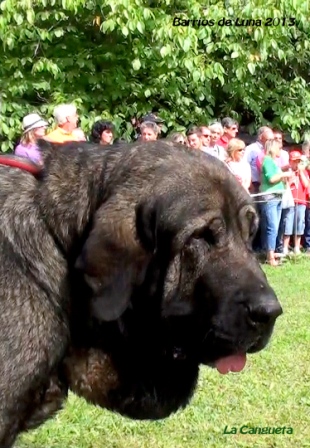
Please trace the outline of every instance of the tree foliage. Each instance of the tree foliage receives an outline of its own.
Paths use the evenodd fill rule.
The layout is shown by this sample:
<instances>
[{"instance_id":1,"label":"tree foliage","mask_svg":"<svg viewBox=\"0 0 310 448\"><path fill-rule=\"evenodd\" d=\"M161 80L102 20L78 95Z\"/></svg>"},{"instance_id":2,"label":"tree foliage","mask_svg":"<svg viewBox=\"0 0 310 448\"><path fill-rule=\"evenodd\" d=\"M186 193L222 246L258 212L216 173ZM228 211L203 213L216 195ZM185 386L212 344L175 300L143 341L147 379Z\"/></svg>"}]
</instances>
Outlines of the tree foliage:
<instances>
[{"instance_id":1,"label":"tree foliage","mask_svg":"<svg viewBox=\"0 0 310 448\"><path fill-rule=\"evenodd\" d=\"M102 117L113 119L120 134L128 138L132 130L130 117L156 109L166 120L167 129L181 129L192 123L205 123L215 118L231 115L254 127L269 122L291 132L293 138L300 140L310 123L310 99L309 84L310 36L307 0L228 0L224 1L165 0L4 0L0 4L0 39L2 43L0 71L0 137L3 152L12 148L13 141L20 132L20 121L25 114L36 111L49 118L56 103L74 101L79 108L82 119L82 127L87 130L95 119ZM208 26L190 22L189 26L174 26L174 20L208 20ZM236 20L255 19L255 23L236 26ZM231 20L231 26L220 26L223 20ZM269 17L272 26L265 26Z\"/></svg>"}]
</instances>

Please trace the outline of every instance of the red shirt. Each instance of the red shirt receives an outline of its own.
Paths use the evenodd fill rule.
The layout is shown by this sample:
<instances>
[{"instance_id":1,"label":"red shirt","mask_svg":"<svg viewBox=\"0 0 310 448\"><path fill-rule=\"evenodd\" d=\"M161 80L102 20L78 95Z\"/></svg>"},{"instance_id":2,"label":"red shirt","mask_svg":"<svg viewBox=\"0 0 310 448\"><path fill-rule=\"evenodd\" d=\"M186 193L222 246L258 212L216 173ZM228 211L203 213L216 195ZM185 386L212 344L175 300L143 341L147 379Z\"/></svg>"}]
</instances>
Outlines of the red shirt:
<instances>
[{"instance_id":1,"label":"red shirt","mask_svg":"<svg viewBox=\"0 0 310 448\"><path fill-rule=\"evenodd\" d=\"M290 181L290 185L295 204L302 204L307 205L307 201L309 194L309 187L304 187L304 186L300 178L300 175L295 175ZM309 176L306 170L304 170L305 177L309 180Z\"/></svg>"},{"instance_id":2,"label":"red shirt","mask_svg":"<svg viewBox=\"0 0 310 448\"><path fill-rule=\"evenodd\" d=\"M216 144L225 148L226 149L228 145L229 141L229 139L223 135L216 143Z\"/></svg>"}]
</instances>

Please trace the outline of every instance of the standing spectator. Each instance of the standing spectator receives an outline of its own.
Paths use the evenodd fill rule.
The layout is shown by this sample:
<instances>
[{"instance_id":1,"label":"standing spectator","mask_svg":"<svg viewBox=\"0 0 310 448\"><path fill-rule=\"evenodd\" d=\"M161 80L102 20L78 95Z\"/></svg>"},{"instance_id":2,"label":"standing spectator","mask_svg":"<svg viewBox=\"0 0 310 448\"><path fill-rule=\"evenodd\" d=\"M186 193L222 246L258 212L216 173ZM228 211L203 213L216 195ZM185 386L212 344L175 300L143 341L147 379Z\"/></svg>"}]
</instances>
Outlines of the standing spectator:
<instances>
[{"instance_id":1,"label":"standing spectator","mask_svg":"<svg viewBox=\"0 0 310 448\"><path fill-rule=\"evenodd\" d=\"M289 161L289 153L283 149L283 137L281 131L274 129L273 131L274 139L278 144L280 148L279 156L276 157L275 161L276 163L282 171L286 171L290 168ZM284 221L287 212L286 208L281 211L280 225L279 223L279 230L277 238L276 249L277 254L280 255L283 251L283 243ZM261 172L263 160L265 156L265 144L263 150L258 154L256 163L258 172L261 177Z\"/></svg>"},{"instance_id":2,"label":"standing spectator","mask_svg":"<svg viewBox=\"0 0 310 448\"><path fill-rule=\"evenodd\" d=\"M91 130L90 139L91 142L99 144L105 146L110 145L113 143L114 133L114 126L112 122L103 120L97 120L93 125Z\"/></svg>"},{"instance_id":3,"label":"standing spectator","mask_svg":"<svg viewBox=\"0 0 310 448\"><path fill-rule=\"evenodd\" d=\"M277 129L273 129L274 140L277 141L280 147L280 154L276 161L277 165L281 168L282 171L286 171L290 168L289 155L288 151L283 149L283 135L281 131ZM282 209L279 227L279 230L277 238L276 251L278 253L283 253L283 244L284 226L284 222L287 211L286 209Z\"/></svg>"},{"instance_id":4,"label":"standing spectator","mask_svg":"<svg viewBox=\"0 0 310 448\"><path fill-rule=\"evenodd\" d=\"M186 134L188 143L188 147L195 150L201 150L202 148L201 132L200 131L198 127L194 126L188 130Z\"/></svg>"},{"instance_id":5,"label":"standing spectator","mask_svg":"<svg viewBox=\"0 0 310 448\"><path fill-rule=\"evenodd\" d=\"M279 145L280 149L280 153L276 160L277 165L281 168L282 171L287 171L290 167L289 159L289 155L288 151L284 150L283 147L283 137L281 132L277 130L273 130L273 138ZM261 169L264 157L265 157L265 148L263 144L263 151L260 152L257 157L256 164L259 174L261 174Z\"/></svg>"},{"instance_id":6,"label":"standing spectator","mask_svg":"<svg viewBox=\"0 0 310 448\"><path fill-rule=\"evenodd\" d=\"M145 142L149 141L153 141L157 140L160 130L156 123L154 122L146 122L148 121L141 123L140 129L141 135L140 139Z\"/></svg>"},{"instance_id":7,"label":"standing spectator","mask_svg":"<svg viewBox=\"0 0 310 448\"><path fill-rule=\"evenodd\" d=\"M216 144L225 148L226 149L230 140L236 137L238 132L238 125L237 121L229 117L226 117L222 119L221 123L223 130L223 135L217 140Z\"/></svg>"},{"instance_id":8,"label":"standing spectator","mask_svg":"<svg viewBox=\"0 0 310 448\"><path fill-rule=\"evenodd\" d=\"M201 142L202 140L202 145L201 150L204 152L209 153L209 151L211 140L211 132L208 127L203 125L199 127Z\"/></svg>"},{"instance_id":9,"label":"standing spectator","mask_svg":"<svg viewBox=\"0 0 310 448\"><path fill-rule=\"evenodd\" d=\"M229 168L243 187L249 192L249 190L251 183L251 169L249 164L244 160L244 156L245 144L241 139L234 138L229 141L228 145L227 150L228 155L227 164Z\"/></svg>"},{"instance_id":10,"label":"standing spectator","mask_svg":"<svg viewBox=\"0 0 310 448\"><path fill-rule=\"evenodd\" d=\"M283 171L287 171L287 169L289 169L290 162L289 161L289 153L283 147L283 134L280 130L276 129L273 129L274 138L278 143L280 147L280 154L278 160L277 158L277 163Z\"/></svg>"},{"instance_id":11,"label":"standing spectator","mask_svg":"<svg viewBox=\"0 0 310 448\"><path fill-rule=\"evenodd\" d=\"M142 117L141 122L141 124L147 122L151 122L156 124L159 130L158 135L161 133L164 121L164 120L155 113L150 113Z\"/></svg>"},{"instance_id":12,"label":"standing spectator","mask_svg":"<svg viewBox=\"0 0 310 448\"><path fill-rule=\"evenodd\" d=\"M175 132L168 136L167 140L172 141L170 142L178 143L183 145L187 145L187 140L186 136L182 133L178 132Z\"/></svg>"},{"instance_id":13,"label":"standing spectator","mask_svg":"<svg viewBox=\"0 0 310 448\"><path fill-rule=\"evenodd\" d=\"M45 136L46 130L48 123L44 120L37 114L33 113L28 115L24 117L22 122L23 132L20 142L15 149L14 153L18 156L25 157L38 164L42 165L42 159L40 150L37 144L37 140Z\"/></svg>"},{"instance_id":14,"label":"standing spectator","mask_svg":"<svg viewBox=\"0 0 310 448\"><path fill-rule=\"evenodd\" d=\"M57 143L63 143L71 141L80 141L81 137L79 133L76 136L73 131L77 129L78 116L76 107L72 104L62 104L55 107L53 115L57 125L56 129L46 135L46 140Z\"/></svg>"},{"instance_id":15,"label":"standing spectator","mask_svg":"<svg viewBox=\"0 0 310 448\"><path fill-rule=\"evenodd\" d=\"M250 188L251 193L258 193L260 188L261 178L257 165L257 161L258 155L264 153L264 145L267 140L273 139L273 132L271 128L266 126L264 126L258 129L257 140L256 142L246 147L245 154L244 156L246 161L250 164L251 168L251 180L252 178L251 186L251 190Z\"/></svg>"},{"instance_id":16,"label":"standing spectator","mask_svg":"<svg viewBox=\"0 0 310 448\"><path fill-rule=\"evenodd\" d=\"M220 138L223 134L224 131L222 126L220 122L215 122L209 125L209 129L211 132L211 143L215 145Z\"/></svg>"},{"instance_id":17,"label":"standing spectator","mask_svg":"<svg viewBox=\"0 0 310 448\"><path fill-rule=\"evenodd\" d=\"M304 242L304 246L308 255L310 255L310 206L309 195L308 193L307 199L305 217L305 221ZM308 176L310 177L310 160L309 162L310 154L310 141L305 141L302 146L302 162L305 164Z\"/></svg>"},{"instance_id":18,"label":"standing spectator","mask_svg":"<svg viewBox=\"0 0 310 448\"><path fill-rule=\"evenodd\" d=\"M306 205L308 197L309 177L307 173L305 164L301 163L302 156L301 152L295 150L290 153L290 163L293 174L289 181L290 186L294 200L295 206L289 208L285 217L284 227L283 248L283 254L288 254L290 238L294 234L294 254L300 254L300 248L301 238L304 233L305 227L305 219Z\"/></svg>"},{"instance_id":19,"label":"standing spectator","mask_svg":"<svg viewBox=\"0 0 310 448\"><path fill-rule=\"evenodd\" d=\"M218 123L214 123L209 126L209 130L211 133L211 137L209 147L204 151L224 162L227 158L227 153L225 149L221 146L220 146L216 143L223 133L223 129L221 123L216 122Z\"/></svg>"},{"instance_id":20,"label":"standing spectator","mask_svg":"<svg viewBox=\"0 0 310 448\"><path fill-rule=\"evenodd\" d=\"M260 188L262 192L266 193L266 201L261 204L262 230L262 234L264 242L264 247L267 252L267 263L273 266L279 265L275 258L275 251L282 207L282 200L274 192L284 192L285 189L284 180L289 178L293 174L290 172L283 172L278 166L275 161L280 153L280 146L275 140L271 140L266 142L265 141L266 155L263 161L262 170L261 184Z\"/></svg>"}]
</instances>

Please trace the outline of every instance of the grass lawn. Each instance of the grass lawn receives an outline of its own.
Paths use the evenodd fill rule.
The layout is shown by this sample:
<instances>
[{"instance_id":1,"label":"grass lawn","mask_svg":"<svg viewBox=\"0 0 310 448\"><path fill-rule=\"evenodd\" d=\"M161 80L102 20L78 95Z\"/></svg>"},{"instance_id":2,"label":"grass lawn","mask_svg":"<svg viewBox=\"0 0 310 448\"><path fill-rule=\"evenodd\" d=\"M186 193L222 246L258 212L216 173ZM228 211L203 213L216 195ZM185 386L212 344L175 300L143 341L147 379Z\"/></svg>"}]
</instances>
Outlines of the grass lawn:
<instances>
[{"instance_id":1,"label":"grass lawn","mask_svg":"<svg viewBox=\"0 0 310 448\"><path fill-rule=\"evenodd\" d=\"M268 348L258 354L249 356L247 365L243 372L223 376L209 368L202 367L197 393L187 409L172 416L164 421L152 422L136 422L89 405L83 400L71 395L65 408L56 419L47 423L38 430L27 433L18 439L16 448L170 448L232 448L236 447L289 448L301 448L310 447L310 259L301 258L290 261L278 268L266 267L266 272L282 303L285 312L278 320L274 335ZM262 427L293 427L293 434L223 434L225 426L239 428L244 425Z\"/></svg>"}]
</instances>

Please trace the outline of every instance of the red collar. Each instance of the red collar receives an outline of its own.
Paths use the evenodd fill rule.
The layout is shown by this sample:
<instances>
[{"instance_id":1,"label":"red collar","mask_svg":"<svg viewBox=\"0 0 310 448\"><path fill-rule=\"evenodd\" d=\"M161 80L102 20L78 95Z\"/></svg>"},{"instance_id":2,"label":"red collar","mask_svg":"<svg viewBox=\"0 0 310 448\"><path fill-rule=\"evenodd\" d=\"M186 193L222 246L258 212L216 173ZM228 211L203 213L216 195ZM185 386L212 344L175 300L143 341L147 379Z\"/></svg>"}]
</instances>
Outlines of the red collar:
<instances>
[{"instance_id":1,"label":"red collar","mask_svg":"<svg viewBox=\"0 0 310 448\"><path fill-rule=\"evenodd\" d=\"M42 171L42 167L29 160L28 159L13 155L12 154L6 155L1 154L0 157L0 165L3 165L21 169L30 173L34 175L34 176L38 176Z\"/></svg>"}]
</instances>

